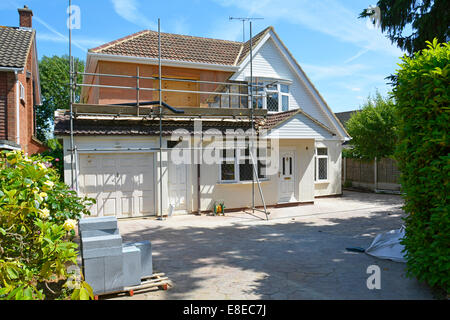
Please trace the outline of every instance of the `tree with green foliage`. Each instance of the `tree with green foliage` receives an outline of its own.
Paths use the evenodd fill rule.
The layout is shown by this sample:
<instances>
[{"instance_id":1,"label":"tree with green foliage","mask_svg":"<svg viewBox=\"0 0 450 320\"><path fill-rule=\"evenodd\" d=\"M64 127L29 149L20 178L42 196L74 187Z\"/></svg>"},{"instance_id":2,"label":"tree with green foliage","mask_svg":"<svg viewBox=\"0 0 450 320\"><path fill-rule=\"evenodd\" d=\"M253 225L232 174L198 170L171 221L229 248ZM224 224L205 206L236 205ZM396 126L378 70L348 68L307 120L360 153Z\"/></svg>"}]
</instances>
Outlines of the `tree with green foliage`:
<instances>
[{"instance_id":1,"label":"tree with green foliage","mask_svg":"<svg viewBox=\"0 0 450 320\"><path fill-rule=\"evenodd\" d=\"M347 130L352 139L350 143L354 147L351 151L353 157L357 157L370 160L378 158L388 157L394 155L395 146L397 139L397 120L395 114L395 105L391 98L384 98L378 91L373 99L369 96L367 100L363 105L361 110L353 114L347 123Z\"/></svg>"},{"instance_id":2,"label":"tree with green foliage","mask_svg":"<svg viewBox=\"0 0 450 320\"><path fill-rule=\"evenodd\" d=\"M439 44L435 38L432 43L427 41L428 48L416 53L412 57L404 56L396 75L396 82L393 92L395 98L398 118L399 142L395 156L398 162L401 173L400 178L405 201L404 210L407 214L405 221L405 239L401 242L405 245L408 272L431 285L443 288L450 294L450 127L450 43Z\"/></svg>"},{"instance_id":3,"label":"tree with green foliage","mask_svg":"<svg viewBox=\"0 0 450 320\"><path fill-rule=\"evenodd\" d=\"M381 19L380 24L382 32L387 32L388 38L400 48L407 51L410 54L421 50L426 47L425 42L437 38L439 42L447 42L450 38L450 7L447 0L378 0L377 5L380 9ZM360 15L360 18L372 16L372 10L365 9ZM410 32L410 35L405 34L406 30Z\"/></svg>"},{"instance_id":4,"label":"tree with green foliage","mask_svg":"<svg viewBox=\"0 0 450 320\"><path fill-rule=\"evenodd\" d=\"M70 81L69 76L69 56L65 55L60 57L58 56L49 57L45 56L39 61L39 65L42 101L42 105L37 107L36 112L36 122L37 138L45 142L52 137L51 131L53 127L54 113L56 109L69 109L70 97L69 85ZM78 72L84 72L84 62L75 57L74 63L77 67ZM75 93L75 102L79 101L82 88L78 87Z\"/></svg>"}]
</instances>

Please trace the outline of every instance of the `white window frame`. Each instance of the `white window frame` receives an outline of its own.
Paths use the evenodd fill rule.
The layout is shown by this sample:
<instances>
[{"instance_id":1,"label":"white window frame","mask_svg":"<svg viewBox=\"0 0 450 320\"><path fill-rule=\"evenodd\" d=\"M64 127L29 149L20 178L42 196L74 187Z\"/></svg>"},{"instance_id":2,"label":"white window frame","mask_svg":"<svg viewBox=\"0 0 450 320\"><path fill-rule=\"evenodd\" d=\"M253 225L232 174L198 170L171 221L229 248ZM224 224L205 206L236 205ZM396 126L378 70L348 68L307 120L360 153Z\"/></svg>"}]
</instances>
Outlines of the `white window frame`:
<instances>
[{"instance_id":1,"label":"white window frame","mask_svg":"<svg viewBox=\"0 0 450 320\"><path fill-rule=\"evenodd\" d=\"M328 182L329 180L329 148L325 147L316 147L315 150L315 178L314 176L315 182ZM320 179L319 176L319 159L326 159L326 178L324 179ZM325 149L327 150L327 154L325 155L318 155L318 149Z\"/></svg>"},{"instance_id":2,"label":"white window frame","mask_svg":"<svg viewBox=\"0 0 450 320\"><path fill-rule=\"evenodd\" d=\"M289 111L289 99L291 90L291 86L287 83L284 83L282 82L278 84L278 87L280 91L280 104L279 108L280 112ZM285 110L283 110L283 97L286 97L287 99L287 109ZM281 86L284 86L282 85L287 86L287 92L284 92L281 90Z\"/></svg>"},{"instance_id":3,"label":"white window frame","mask_svg":"<svg viewBox=\"0 0 450 320\"><path fill-rule=\"evenodd\" d=\"M265 88L264 90L264 94L265 96L263 100L263 109L267 109L267 94L270 93L274 93L278 94L278 110L276 111L269 111L268 109L268 113L272 113L283 112L282 102L283 98L283 96L286 96L288 100L288 106L286 111L290 110L289 109L289 105L290 87L290 83L289 83L281 81L274 84L275 86L276 84L276 89L271 89ZM288 88L288 92L282 92L281 89L281 85L286 85Z\"/></svg>"},{"instance_id":4,"label":"white window frame","mask_svg":"<svg viewBox=\"0 0 450 320\"><path fill-rule=\"evenodd\" d=\"M24 102L24 103L26 102L25 97L25 89L22 83L19 80L19 96L20 100Z\"/></svg>"},{"instance_id":5,"label":"white window frame","mask_svg":"<svg viewBox=\"0 0 450 320\"><path fill-rule=\"evenodd\" d=\"M287 111L290 110L290 93L291 89L292 81L287 80L275 79L260 77L255 77L253 85L263 85L264 87L262 91L257 91L261 88L255 88L254 93L257 95L262 94L262 109L267 109L267 93L274 93L278 94L278 111L268 111L268 113L272 113L283 112L282 104L283 96L287 97L288 101ZM281 92L281 85L285 85L289 88L287 92ZM269 89L265 86L272 83L277 89ZM255 101L258 97L254 97Z\"/></svg>"},{"instance_id":6,"label":"white window frame","mask_svg":"<svg viewBox=\"0 0 450 320\"><path fill-rule=\"evenodd\" d=\"M235 150L235 157L228 157L226 153L224 157L220 156L219 171L219 183L231 183L229 184L236 183L234 184L241 183L245 183L252 180L247 180L241 181L240 174L240 169L239 165L241 161L244 162L248 159L251 163L251 159L250 155L246 156L244 150L235 148L224 148L223 150ZM234 174L235 180L222 180L222 169L221 167L223 163L228 164L232 164L226 161L234 161ZM270 180L266 174L264 177L260 177L259 180L262 181ZM252 164L252 173L254 176L254 169ZM257 173L259 173L258 166L257 168ZM258 157L255 161L258 163ZM268 156L266 150L266 158Z\"/></svg>"}]
</instances>

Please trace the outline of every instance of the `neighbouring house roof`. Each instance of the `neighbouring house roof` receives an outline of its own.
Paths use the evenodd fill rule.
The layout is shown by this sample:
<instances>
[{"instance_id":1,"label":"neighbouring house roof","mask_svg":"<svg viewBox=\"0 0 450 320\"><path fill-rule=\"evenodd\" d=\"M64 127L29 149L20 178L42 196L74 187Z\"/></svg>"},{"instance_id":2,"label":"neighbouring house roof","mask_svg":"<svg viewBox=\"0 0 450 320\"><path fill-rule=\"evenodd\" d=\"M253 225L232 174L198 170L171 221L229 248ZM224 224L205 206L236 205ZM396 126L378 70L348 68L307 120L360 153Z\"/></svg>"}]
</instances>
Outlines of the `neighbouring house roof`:
<instances>
[{"instance_id":1,"label":"neighbouring house roof","mask_svg":"<svg viewBox=\"0 0 450 320\"><path fill-rule=\"evenodd\" d=\"M351 110L353 111L349 111L343 112L335 113L336 116L343 126L347 129L347 122L351 117L353 114L358 112L358 110Z\"/></svg>"},{"instance_id":2,"label":"neighbouring house roof","mask_svg":"<svg viewBox=\"0 0 450 320\"><path fill-rule=\"evenodd\" d=\"M343 112L335 113L336 116L343 126L347 129L347 123L351 116L356 113L360 111L358 110L351 110L353 111L349 111ZM345 146L351 146L351 140L350 141L346 141L346 142L342 144Z\"/></svg>"},{"instance_id":3,"label":"neighbouring house roof","mask_svg":"<svg viewBox=\"0 0 450 320\"><path fill-rule=\"evenodd\" d=\"M73 122L73 134L78 135L159 135L160 124L159 119L135 120L123 118L114 120L109 117L99 117L94 118L87 118L75 119ZM216 121L202 121L202 125L203 131L210 129L217 129L223 133L229 129L242 129L246 130L251 128L251 123L247 121L218 120ZM185 120L163 119L163 130L162 134L166 136L173 134L175 130L180 129L186 130L190 133L194 133L194 121L187 119ZM69 114L64 110L55 112L55 121L54 134L58 136L70 135L70 119Z\"/></svg>"},{"instance_id":4,"label":"neighbouring house roof","mask_svg":"<svg viewBox=\"0 0 450 320\"><path fill-rule=\"evenodd\" d=\"M28 53L33 42L35 31L32 29L16 27L10 27L0 26L0 67L15 68L24 68L26 64Z\"/></svg>"},{"instance_id":5,"label":"neighbouring house roof","mask_svg":"<svg viewBox=\"0 0 450 320\"><path fill-rule=\"evenodd\" d=\"M165 60L169 60L235 66L242 62L249 53L250 49L250 40L244 43L240 42L208 38L167 33L161 33L161 58ZM159 55L158 50L158 32L149 30L144 30L139 32L105 44L89 50L89 52L96 53L114 55L152 58L156 59ZM272 27L268 27L256 35L251 39L254 47Z\"/></svg>"}]
</instances>

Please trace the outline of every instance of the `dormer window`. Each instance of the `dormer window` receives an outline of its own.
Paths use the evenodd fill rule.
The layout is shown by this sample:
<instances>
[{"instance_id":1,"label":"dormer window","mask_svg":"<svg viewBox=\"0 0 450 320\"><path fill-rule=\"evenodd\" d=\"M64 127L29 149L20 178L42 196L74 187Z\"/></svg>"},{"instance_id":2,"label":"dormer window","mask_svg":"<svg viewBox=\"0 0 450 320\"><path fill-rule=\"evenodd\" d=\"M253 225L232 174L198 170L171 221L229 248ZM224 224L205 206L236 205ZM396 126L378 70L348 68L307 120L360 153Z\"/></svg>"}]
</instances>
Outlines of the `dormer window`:
<instances>
[{"instance_id":1,"label":"dormer window","mask_svg":"<svg viewBox=\"0 0 450 320\"><path fill-rule=\"evenodd\" d=\"M254 94L253 107L260 109L267 109L268 113L276 112L289 111L289 97L290 87L289 83L279 80L265 80L261 81L254 82Z\"/></svg>"}]
</instances>

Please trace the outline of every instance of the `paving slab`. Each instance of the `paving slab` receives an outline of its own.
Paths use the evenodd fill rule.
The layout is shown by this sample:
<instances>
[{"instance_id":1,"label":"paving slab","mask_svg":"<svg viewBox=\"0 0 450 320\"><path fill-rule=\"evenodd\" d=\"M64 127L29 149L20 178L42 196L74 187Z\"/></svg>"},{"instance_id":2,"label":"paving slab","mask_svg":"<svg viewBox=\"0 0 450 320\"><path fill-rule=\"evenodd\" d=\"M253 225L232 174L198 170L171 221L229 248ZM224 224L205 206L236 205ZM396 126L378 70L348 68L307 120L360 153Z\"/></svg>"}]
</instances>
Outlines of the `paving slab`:
<instances>
[{"instance_id":1,"label":"paving slab","mask_svg":"<svg viewBox=\"0 0 450 320\"><path fill-rule=\"evenodd\" d=\"M241 212L229 213L224 216L200 216L190 215L174 216L165 220L147 219L119 220L119 230L125 242L152 241L153 265L155 272L164 272L175 285L167 291L155 290L137 294L132 297L122 296L111 297L111 299L309 299L434 299L429 287L405 275L405 264L376 258L365 254L345 251L348 246L368 247L378 233L400 228L403 222L402 197L395 195L363 193L345 191L342 197L316 199L315 204L293 207L271 209L270 219L266 222L264 214L256 212L252 214ZM367 285L367 268L372 265L380 266L381 273L381 289L368 290Z\"/></svg>"}]
</instances>

